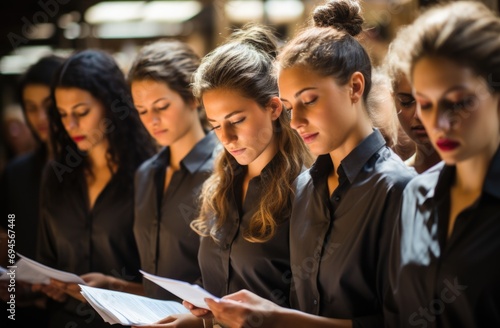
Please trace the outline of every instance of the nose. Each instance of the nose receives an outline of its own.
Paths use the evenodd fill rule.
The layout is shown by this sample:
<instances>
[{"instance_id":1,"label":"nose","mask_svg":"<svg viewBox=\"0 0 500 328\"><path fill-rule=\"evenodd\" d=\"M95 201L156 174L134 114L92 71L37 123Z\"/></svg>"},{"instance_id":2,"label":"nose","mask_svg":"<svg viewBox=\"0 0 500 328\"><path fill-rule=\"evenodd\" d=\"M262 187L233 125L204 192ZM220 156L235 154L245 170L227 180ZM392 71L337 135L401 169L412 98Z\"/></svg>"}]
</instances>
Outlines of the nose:
<instances>
[{"instance_id":1,"label":"nose","mask_svg":"<svg viewBox=\"0 0 500 328\"><path fill-rule=\"evenodd\" d=\"M148 113L144 115L147 115L147 123L152 126L156 126L160 123L160 119L158 114L153 111L148 111Z\"/></svg>"},{"instance_id":2,"label":"nose","mask_svg":"<svg viewBox=\"0 0 500 328\"><path fill-rule=\"evenodd\" d=\"M232 127L227 125L222 125L220 128L219 138L221 142L223 145L227 145L236 140L237 140L237 136Z\"/></svg>"},{"instance_id":3,"label":"nose","mask_svg":"<svg viewBox=\"0 0 500 328\"><path fill-rule=\"evenodd\" d=\"M78 127L78 119L73 114L69 114L68 116L63 119L63 124L68 132Z\"/></svg>"},{"instance_id":4,"label":"nose","mask_svg":"<svg viewBox=\"0 0 500 328\"><path fill-rule=\"evenodd\" d=\"M304 126L306 124L306 120L304 115L298 110L291 110L290 113L291 116L290 125L293 129L297 130Z\"/></svg>"},{"instance_id":5,"label":"nose","mask_svg":"<svg viewBox=\"0 0 500 328\"><path fill-rule=\"evenodd\" d=\"M435 119L434 121L434 125L436 130L445 131L447 131L453 128L458 122L460 118L460 117L448 110L441 110L441 109L436 111Z\"/></svg>"}]
</instances>

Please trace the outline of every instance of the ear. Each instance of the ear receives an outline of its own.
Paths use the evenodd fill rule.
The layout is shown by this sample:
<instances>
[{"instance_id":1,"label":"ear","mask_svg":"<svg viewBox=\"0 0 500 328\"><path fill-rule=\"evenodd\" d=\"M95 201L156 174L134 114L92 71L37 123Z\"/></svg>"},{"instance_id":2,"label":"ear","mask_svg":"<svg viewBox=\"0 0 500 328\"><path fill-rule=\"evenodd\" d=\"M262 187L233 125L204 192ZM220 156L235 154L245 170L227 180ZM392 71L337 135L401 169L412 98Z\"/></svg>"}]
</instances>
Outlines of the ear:
<instances>
[{"instance_id":1,"label":"ear","mask_svg":"<svg viewBox=\"0 0 500 328\"><path fill-rule=\"evenodd\" d=\"M194 99L190 100L188 104L191 109L195 110L199 108L200 107L200 103L198 99L196 98L192 98Z\"/></svg>"},{"instance_id":2,"label":"ear","mask_svg":"<svg viewBox=\"0 0 500 328\"><path fill-rule=\"evenodd\" d=\"M281 100L280 101L279 97L272 97L269 101L268 106L271 110L272 119L274 122L277 118L278 119L282 112L283 108Z\"/></svg>"},{"instance_id":3,"label":"ear","mask_svg":"<svg viewBox=\"0 0 500 328\"><path fill-rule=\"evenodd\" d=\"M365 79L362 73L358 72L354 72L351 77L350 82L349 80L350 94L351 102L356 103L362 99L365 86Z\"/></svg>"}]
</instances>

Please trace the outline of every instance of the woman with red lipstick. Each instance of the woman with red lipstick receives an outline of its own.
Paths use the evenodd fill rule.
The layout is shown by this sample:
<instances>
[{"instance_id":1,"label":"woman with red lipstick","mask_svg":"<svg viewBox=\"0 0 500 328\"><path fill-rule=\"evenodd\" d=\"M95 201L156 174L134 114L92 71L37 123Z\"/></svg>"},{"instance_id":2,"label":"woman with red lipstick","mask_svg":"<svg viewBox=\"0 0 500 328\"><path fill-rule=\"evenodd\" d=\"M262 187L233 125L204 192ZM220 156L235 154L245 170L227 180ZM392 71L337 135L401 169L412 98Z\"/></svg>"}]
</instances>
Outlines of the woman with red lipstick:
<instances>
[{"instance_id":1,"label":"woman with red lipstick","mask_svg":"<svg viewBox=\"0 0 500 328\"><path fill-rule=\"evenodd\" d=\"M130 92L123 73L110 55L97 49L77 52L68 58L56 74L51 90L54 106L49 109L51 136L54 152L54 160L47 165L43 175L40 205L41 220L38 233L37 260L51 267L79 275L93 286L132 292L141 286L140 264L138 252L133 233L134 209L134 174L139 165L153 154L154 148L150 138L140 121L131 101ZM48 285L38 285L33 288L43 292L52 299L49 305L50 327L67 327L69 323L79 327L108 327L107 323L87 304L82 302L78 285L53 281ZM106 285L98 285L91 277L99 273L119 278Z\"/></svg>"},{"instance_id":2,"label":"woman with red lipstick","mask_svg":"<svg viewBox=\"0 0 500 328\"><path fill-rule=\"evenodd\" d=\"M387 73L391 81L392 94L396 109L398 118L401 126L408 136L414 141L416 146L415 153L404 162L409 166L414 168L420 174L441 161L441 158L432 145L428 135L422 123L417 115L417 107L415 99L412 93L412 87L406 75L407 69L404 58L406 54L410 49L407 44L408 35L414 32L409 28L403 28L389 46L384 65Z\"/></svg>"},{"instance_id":3,"label":"woman with red lipstick","mask_svg":"<svg viewBox=\"0 0 500 328\"><path fill-rule=\"evenodd\" d=\"M221 296L246 288L275 303L288 307L290 286L289 225L293 181L304 167L310 163L311 157L299 136L289 127L289 118L283 110L278 95L277 81L272 73L274 57L276 53L276 41L270 30L259 26L248 26L233 33L228 41L204 57L194 77L193 88L195 96L203 103L210 124L224 147L217 158L213 174L203 185L201 197L201 212L198 218L192 222L192 228L202 236L198 258L201 270L203 287L216 296ZM182 318L193 327L212 327L213 323L209 312L184 303L195 314ZM170 317L161 321L162 327L177 326L180 321ZM203 317L204 321L195 316Z\"/></svg>"},{"instance_id":4,"label":"woman with red lipstick","mask_svg":"<svg viewBox=\"0 0 500 328\"><path fill-rule=\"evenodd\" d=\"M10 162L3 173L0 187L3 192L1 199L2 226L7 231L7 220L8 214L16 214L15 226L16 236L16 251L28 257L35 257L36 249L35 241L39 218L38 210L40 185L43 168L51 156L49 144L49 128L48 111L51 104L50 87L53 76L64 60L61 56L50 55L40 59L23 74L19 82L19 100L28 125L39 144L35 151ZM44 308L43 294L34 294L30 292L30 286L18 280L16 291L16 320L10 323L14 327L21 327L36 325L42 327L47 325L47 318ZM1 286L2 290L7 291L7 286ZM8 264L2 263L3 267Z\"/></svg>"},{"instance_id":5,"label":"woman with red lipstick","mask_svg":"<svg viewBox=\"0 0 500 328\"><path fill-rule=\"evenodd\" d=\"M284 105L291 114L291 125L301 136L313 154L318 156L313 166L298 177L290 222L290 246L292 287L291 292L291 305L295 310L282 308L247 291L241 291L225 297L219 302L208 300L208 305L217 319L228 327L247 327L257 320L265 327L384 327L383 301L388 285L387 258L401 194L408 181L415 175L387 145L380 132L372 127L365 103L371 86L371 64L367 53L355 37L361 32L363 21L358 3L347 0L330 1L315 9L313 16L314 26L307 28L285 45L278 56L279 92Z\"/></svg>"},{"instance_id":6,"label":"woman with red lipstick","mask_svg":"<svg viewBox=\"0 0 500 328\"><path fill-rule=\"evenodd\" d=\"M391 282L395 301L386 307L396 315L393 327L500 327L500 317L498 311L500 307L500 265L498 259L500 251L500 82L500 18L480 2L459 1L429 9L411 25L411 33L404 43L410 50L408 61L410 75L418 108L418 115L428 134L430 140L443 161L409 183L404 193L400 224L391 256Z\"/></svg>"}]
</instances>

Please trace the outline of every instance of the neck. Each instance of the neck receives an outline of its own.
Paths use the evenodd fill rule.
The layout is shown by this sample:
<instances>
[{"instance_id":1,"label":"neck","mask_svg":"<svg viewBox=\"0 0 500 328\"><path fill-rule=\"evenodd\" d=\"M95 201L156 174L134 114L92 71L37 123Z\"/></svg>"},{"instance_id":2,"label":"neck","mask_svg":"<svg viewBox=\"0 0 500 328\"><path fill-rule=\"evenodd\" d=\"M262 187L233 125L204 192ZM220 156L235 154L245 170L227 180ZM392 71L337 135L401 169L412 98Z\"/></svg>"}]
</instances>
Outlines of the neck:
<instances>
[{"instance_id":1,"label":"neck","mask_svg":"<svg viewBox=\"0 0 500 328\"><path fill-rule=\"evenodd\" d=\"M267 147L258 158L248 165L247 177L251 179L256 176L260 175L263 169L273 158L277 154L278 150L277 140L274 136L270 143Z\"/></svg>"},{"instance_id":2,"label":"neck","mask_svg":"<svg viewBox=\"0 0 500 328\"><path fill-rule=\"evenodd\" d=\"M489 168L491 161L499 146L499 142L497 142L486 149L486 150L471 158L460 162L456 164L456 179L453 187L464 192L481 192L487 172Z\"/></svg>"},{"instance_id":3,"label":"neck","mask_svg":"<svg viewBox=\"0 0 500 328\"><path fill-rule=\"evenodd\" d=\"M92 172L97 172L103 170L109 170L107 156L108 142L101 142L100 144L96 145L88 152L88 156L90 163L90 168Z\"/></svg>"},{"instance_id":4,"label":"neck","mask_svg":"<svg viewBox=\"0 0 500 328\"><path fill-rule=\"evenodd\" d=\"M190 129L188 133L170 145L170 161L169 165L171 169L176 170L180 169L180 163L185 157L205 135L205 134L198 120L198 124L194 124L193 128Z\"/></svg>"},{"instance_id":5,"label":"neck","mask_svg":"<svg viewBox=\"0 0 500 328\"><path fill-rule=\"evenodd\" d=\"M439 154L435 150L430 144L418 144L417 146L415 155L413 157L413 166L419 174L425 171L441 161Z\"/></svg>"},{"instance_id":6,"label":"neck","mask_svg":"<svg viewBox=\"0 0 500 328\"><path fill-rule=\"evenodd\" d=\"M350 153L367 137L373 132L372 126L367 117L368 116L364 116L358 120L359 123L354 127L341 145L334 150L330 152L330 156L335 167L337 167L346 156Z\"/></svg>"}]
</instances>

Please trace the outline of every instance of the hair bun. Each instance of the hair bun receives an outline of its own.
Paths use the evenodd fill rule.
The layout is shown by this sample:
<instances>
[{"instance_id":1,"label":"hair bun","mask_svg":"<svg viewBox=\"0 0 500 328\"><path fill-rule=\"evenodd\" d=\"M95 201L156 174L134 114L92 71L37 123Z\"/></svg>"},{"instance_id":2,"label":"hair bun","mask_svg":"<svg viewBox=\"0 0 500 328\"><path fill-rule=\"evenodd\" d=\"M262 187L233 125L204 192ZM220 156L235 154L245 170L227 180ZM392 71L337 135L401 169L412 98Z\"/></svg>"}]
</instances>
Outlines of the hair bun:
<instances>
[{"instance_id":1,"label":"hair bun","mask_svg":"<svg viewBox=\"0 0 500 328\"><path fill-rule=\"evenodd\" d=\"M316 27L332 27L340 31L344 31L354 37L362 31L362 25L364 21L363 17L361 15L361 7L357 1L349 0L331 0L323 5L316 7L313 13L313 20Z\"/></svg>"},{"instance_id":2,"label":"hair bun","mask_svg":"<svg viewBox=\"0 0 500 328\"><path fill-rule=\"evenodd\" d=\"M252 46L256 49L271 56L272 58L276 58L278 50L277 39L270 27L252 23L248 23L239 30L237 30L232 33L231 40L234 41L248 44Z\"/></svg>"}]
</instances>

